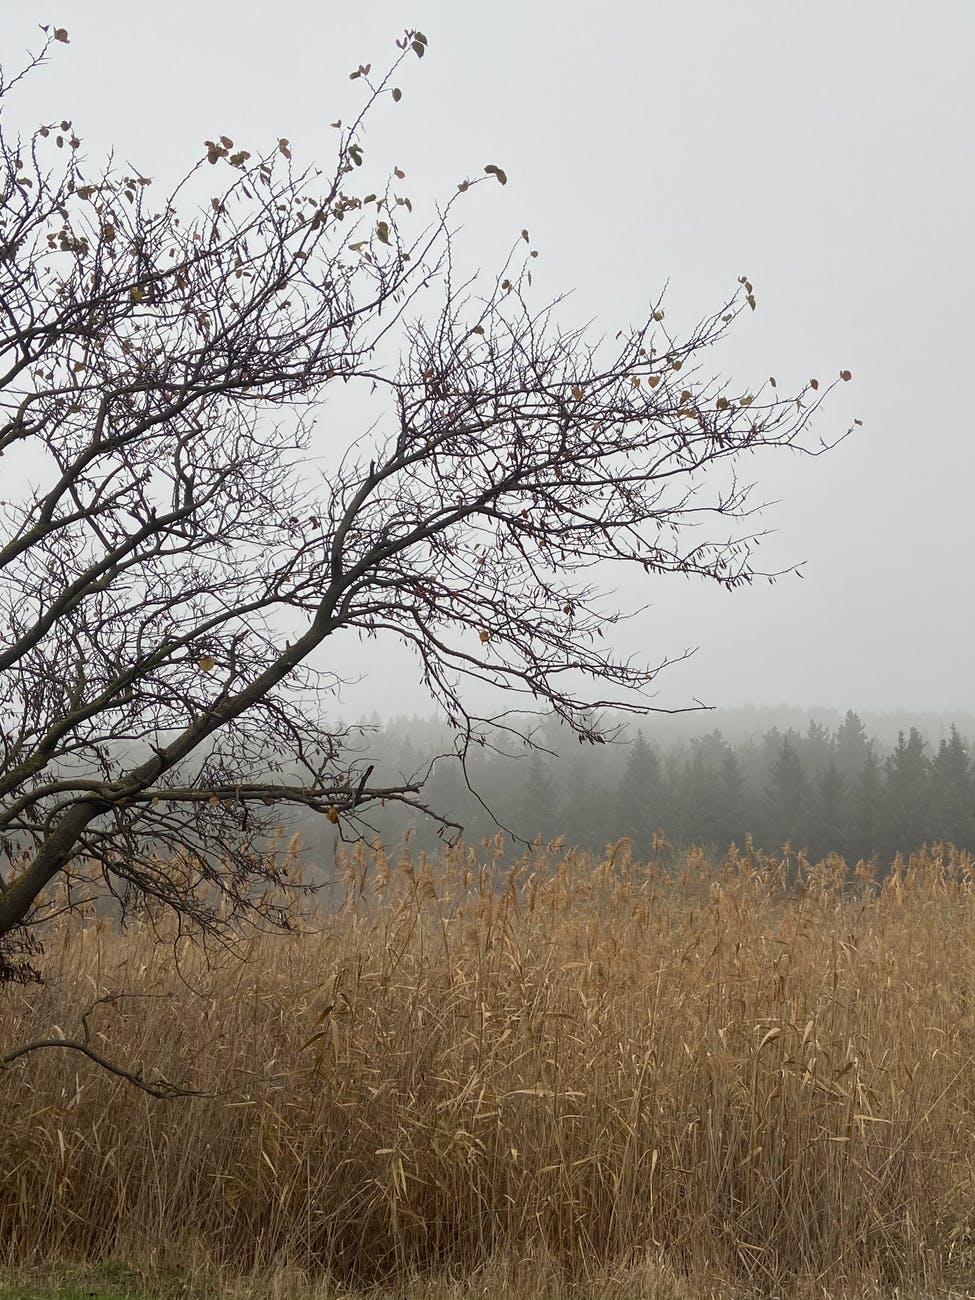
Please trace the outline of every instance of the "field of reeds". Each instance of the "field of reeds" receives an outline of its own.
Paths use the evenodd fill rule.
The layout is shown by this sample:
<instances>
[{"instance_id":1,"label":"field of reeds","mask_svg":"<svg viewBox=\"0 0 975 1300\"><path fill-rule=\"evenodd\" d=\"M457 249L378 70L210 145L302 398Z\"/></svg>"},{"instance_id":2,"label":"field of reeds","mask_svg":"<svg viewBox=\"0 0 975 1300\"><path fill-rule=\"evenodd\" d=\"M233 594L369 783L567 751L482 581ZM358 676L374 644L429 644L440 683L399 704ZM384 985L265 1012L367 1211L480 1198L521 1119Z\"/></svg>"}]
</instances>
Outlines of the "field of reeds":
<instances>
[{"instance_id":1,"label":"field of reeds","mask_svg":"<svg viewBox=\"0 0 975 1300\"><path fill-rule=\"evenodd\" d=\"M65 919L46 936L45 985L2 988L2 1052L30 1039L80 1035L80 1016L100 996L88 1019L91 1045L107 1057L206 1094L158 1102L68 1050L42 1049L0 1072L0 1265L9 1270L58 1261L124 1260L140 1268L182 1268L211 1279L269 1271L346 1286L406 1286L406 1279L494 1279L473 1290L531 1294L561 1294L574 1283L603 1278L605 1295L789 1294L945 1293L975 1289L975 861L945 848L917 854L881 880L832 858L811 867L800 858L733 854L715 865L693 851L674 869L632 862L625 840L599 860L552 845L505 869L487 849L447 849L439 862L358 846L341 861L345 906L306 915L301 934L250 933L231 946L200 947L158 927Z\"/></svg>"}]
</instances>

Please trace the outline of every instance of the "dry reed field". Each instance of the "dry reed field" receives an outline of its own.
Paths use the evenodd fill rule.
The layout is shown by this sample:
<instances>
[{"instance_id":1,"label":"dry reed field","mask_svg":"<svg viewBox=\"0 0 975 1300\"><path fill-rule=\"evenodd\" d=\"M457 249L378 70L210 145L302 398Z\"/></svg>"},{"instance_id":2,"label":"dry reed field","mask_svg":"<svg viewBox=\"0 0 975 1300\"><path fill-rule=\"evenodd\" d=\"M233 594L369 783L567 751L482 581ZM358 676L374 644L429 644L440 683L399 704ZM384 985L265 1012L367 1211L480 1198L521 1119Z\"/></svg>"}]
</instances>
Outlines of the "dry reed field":
<instances>
[{"instance_id":1,"label":"dry reed field","mask_svg":"<svg viewBox=\"0 0 975 1300\"><path fill-rule=\"evenodd\" d=\"M91 1012L92 1045L110 1057L200 1089L206 1095L157 1102L66 1050L39 1051L0 1073L5 1122L0 1131L0 1260L8 1270L49 1262L123 1259L144 1268L182 1267L209 1278L264 1274L322 1288L383 1285L394 1295L547 1294L647 1295L961 1293L975 1286L975 861L946 848L917 854L881 881L841 863L734 853L716 865L692 851L677 871L631 861L625 840L599 860L552 845L505 870L488 849L449 848L439 862L360 845L344 857L345 907L305 917L303 934L249 934L233 947L202 948L144 922L120 933L106 922L65 920L46 945L46 985L2 988L4 1047L62 1032L76 1038L81 1012L104 993L127 994Z\"/></svg>"}]
</instances>

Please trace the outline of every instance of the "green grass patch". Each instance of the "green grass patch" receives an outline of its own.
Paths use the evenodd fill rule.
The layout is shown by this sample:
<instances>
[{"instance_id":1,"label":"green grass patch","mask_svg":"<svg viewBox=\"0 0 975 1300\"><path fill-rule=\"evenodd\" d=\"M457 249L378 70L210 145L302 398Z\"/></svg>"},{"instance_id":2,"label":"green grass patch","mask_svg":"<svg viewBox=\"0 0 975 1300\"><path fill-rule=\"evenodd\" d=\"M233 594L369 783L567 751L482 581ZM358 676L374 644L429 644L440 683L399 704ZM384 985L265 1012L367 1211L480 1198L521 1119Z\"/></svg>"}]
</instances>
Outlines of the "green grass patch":
<instances>
[{"instance_id":1,"label":"green grass patch","mask_svg":"<svg viewBox=\"0 0 975 1300\"><path fill-rule=\"evenodd\" d=\"M20 1273L7 1277L0 1274L0 1300L204 1300L207 1291L190 1284L185 1276L177 1272L169 1272L150 1278L128 1265L109 1262L95 1267L64 1267L34 1274Z\"/></svg>"}]
</instances>

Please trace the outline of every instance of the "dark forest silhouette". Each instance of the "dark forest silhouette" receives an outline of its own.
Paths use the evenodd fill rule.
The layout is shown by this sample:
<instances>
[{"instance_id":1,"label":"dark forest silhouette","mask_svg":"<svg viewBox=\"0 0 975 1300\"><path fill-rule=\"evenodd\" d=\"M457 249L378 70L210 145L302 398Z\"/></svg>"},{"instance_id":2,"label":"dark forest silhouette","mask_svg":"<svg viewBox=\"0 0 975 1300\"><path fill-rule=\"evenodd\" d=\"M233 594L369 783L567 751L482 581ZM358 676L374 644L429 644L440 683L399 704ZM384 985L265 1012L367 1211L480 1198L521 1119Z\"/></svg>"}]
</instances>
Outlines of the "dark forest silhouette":
<instances>
[{"instance_id":1,"label":"dark forest silhouette","mask_svg":"<svg viewBox=\"0 0 975 1300\"><path fill-rule=\"evenodd\" d=\"M851 862L876 856L883 862L928 842L945 841L975 852L975 770L968 741L954 724L935 742L917 725L907 723L892 744L870 734L860 715L850 710L837 726L806 719L806 725L774 725L729 739L721 727L706 727L712 716L700 714L701 733L684 736L664 719L656 733L652 722L620 744L581 749L554 724L539 731L535 750L505 748L503 739L467 757L466 768L448 758L438 761L425 791L439 807L464 825L468 843L495 833L499 824L525 840L563 838L570 844L596 850L624 835L632 839L635 856L647 857L660 833L670 845L703 844L722 850L751 836L756 846L775 851L787 843L817 859L835 851ZM438 724L416 718L372 723L379 733L362 737L388 778L409 776L444 748L446 735ZM413 844L433 848L439 828L401 808L386 808L374 818L376 832L395 842L410 828ZM309 846L318 839L309 825Z\"/></svg>"}]
</instances>

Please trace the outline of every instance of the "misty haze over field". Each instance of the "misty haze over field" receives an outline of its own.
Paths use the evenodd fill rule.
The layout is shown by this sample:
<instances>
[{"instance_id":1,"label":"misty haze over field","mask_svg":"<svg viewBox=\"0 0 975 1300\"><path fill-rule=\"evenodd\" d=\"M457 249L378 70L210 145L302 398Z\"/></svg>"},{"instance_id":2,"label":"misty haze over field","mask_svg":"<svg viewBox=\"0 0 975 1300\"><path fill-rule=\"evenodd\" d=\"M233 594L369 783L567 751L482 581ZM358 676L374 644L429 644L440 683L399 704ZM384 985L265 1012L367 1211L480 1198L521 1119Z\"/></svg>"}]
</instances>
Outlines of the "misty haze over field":
<instances>
[{"instance_id":1,"label":"misty haze over field","mask_svg":"<svg viewBox=\"0 0 975 1300\"><path fill-rule=\"evenodd\" d=\"M791 9L763 0L733 6L705 0L674 6L528 6L505 0L480 8L434 0L339 7L284 0L254 26L227 2L131 6L115 0L55 14L27 0L0 16L3 56L12 68L38 40L37 23L55 20L70 27L70 45L22 89L18 122L70 117L93 158L108 150L168 185L219 131L256 146L286 135L301 160L326 157L334 144L329 124L358 100L347 75L361 60L384 59L405 22L421 26L430 52L403 83L403 101L371 125L370 149L404 167L417 197L450 196L460 179L494 160L510 177L464 210L460 245L470 266L493 267L524 225L540 252L534 279L540 296L575 291L565 310L570 319L594 318L608 336L638 316L668 281L667 316L683 326L722 301L744 272L755 284L758 306L716 359L728 374L759 385L773 373L783 388L854 371L820 415L815 432L828 441L861 419L851 438L821 459L765 457L754 464L757 498L774 501L757 525L772 530L758 561L772 570L804 563L803 574L731 593L686 581L627 582L606 604L647 607L618 630L618 645L654 662L697 645L700 652L659 679L656 703L676 709L699 699L724 707L778 705L925 711L948 719L972 710L971 490L975 466L965 382L970 369L975 187L968 165L975 10L968 4L838 3ZM417 663L388 644L334 640L327 662L352 680L337 707L346 715L425 711ZM342 425L335 436L343 442L361 430Z\"/></svg>"}]
</instances>

